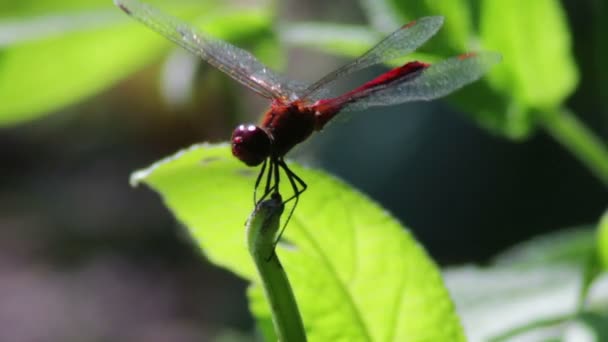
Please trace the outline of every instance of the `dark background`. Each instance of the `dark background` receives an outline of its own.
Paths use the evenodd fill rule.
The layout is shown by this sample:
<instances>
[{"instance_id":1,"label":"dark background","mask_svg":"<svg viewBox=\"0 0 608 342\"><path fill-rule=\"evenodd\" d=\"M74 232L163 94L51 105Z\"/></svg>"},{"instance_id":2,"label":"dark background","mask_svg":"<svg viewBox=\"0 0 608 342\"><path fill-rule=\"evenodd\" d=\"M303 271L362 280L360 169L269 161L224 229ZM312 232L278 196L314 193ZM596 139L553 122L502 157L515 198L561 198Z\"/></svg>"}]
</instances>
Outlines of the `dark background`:
<instances>
[{"instance_id":1,"label":"dark background","mask_svg":"<svg viewBox=\"0 0 608 342\"><path fill-rule=\"evenodd\" d=\"M199 69L193 103L174 111L158 97L157 80L161 60L105 92L48 117L0 131L0 341L95 340L164 341L204 340L230 328L247 332L253 329L246 306L243 281L206 263L155 193L145 188L132 189L128 183L130 173L193 143L227 141L236 123L255 120L265 107L254 95L204 64ZM465 262L486 262L492 255L519 241L541 233L596 222L607 206L608 192L598 180L554 140L540 131L519 144L487 133L445 102L437 101L376 109L354 114L330 126L293 153L303 161L337 175L375 199L407 225L442 266ZM596 134L608 139L608 113L603 102L606 89L598 88L600 73L586 67L594 57L594 40L588 20L593 16L591 1L564 1L573 36L575 54L581 73L581 86L567 104ZM358 8L341 2L311 2L284 5L285 18L359 22L364 19ZM341 61L305 50L291 50L290 74L322 75ZM324 61L317 68L314 61Z\"/></svg>"}]
</instances>

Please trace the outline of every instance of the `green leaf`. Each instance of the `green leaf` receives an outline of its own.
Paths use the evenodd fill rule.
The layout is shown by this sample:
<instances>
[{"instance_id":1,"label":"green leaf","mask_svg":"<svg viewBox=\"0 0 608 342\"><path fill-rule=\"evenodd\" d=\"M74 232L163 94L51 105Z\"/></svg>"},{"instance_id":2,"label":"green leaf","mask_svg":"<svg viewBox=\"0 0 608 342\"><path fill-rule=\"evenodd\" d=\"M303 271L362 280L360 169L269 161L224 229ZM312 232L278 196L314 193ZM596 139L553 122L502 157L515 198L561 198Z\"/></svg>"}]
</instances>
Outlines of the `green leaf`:
<instances>
[{"instance_id":1,"label":"green leaf","mask_svg":"<svg viewBox=\"0 0 608 342\"><path fill-rule=\"evenodd\" d=\"M583 311L590 287L599 274L596 244L596 231L591 227L580 227L556 232L536 237L515 246L500 254L495 260L495 266L523 269L543 268L561 266L571 266L581 270L577 278L580 278L580 283L578 301L578 310Z\"/></svg>"},{"instance_id":2,"label":"green leaf","mask_svg":"<svg viewBox=\"0 0 608 342\"><path fill-rule=\"evenodd\" d=\"M471 7L468 0L459 0L439 1L433 0L413 1L391 0L384 0L397 10L404 22L413 20L424 16L441 15L445 17L444 27L439 32L436 37L423 47L422 51L448 56L465 52L471 47L471 33L473 25L471 11Z\"/></svg>"},{"instance_id":3,"label":"green leaf","mask_svg":"<svg viewBox=\"0 0 608 342\"><path fill-rule=\"evenodd\" d=\"M591 340L598 341L608 341L608 312L604 311L605 312L594 312L586 313L582 315L577 319L577 323L579 323L581 327L577 327L579 331L584 333L584 335L578 335L581 336L588 336Z\"/></svg>"},{"instance_id":4,"label":"green leaf","mask_svg":"<svg viewBox=\"0 0 608 342\"><path fill-rule=\"evenodd\" d=\"M175 46L163 37L131 19L114 7L108 7L108 11L86 12L87 19L100 22L92 27L83 24L84 28L72 27L63 31L59 27L57 34L49 35L39 28L40 19L29 19L24 23L8 25L5 29L13 28L25 32L41 32L39 37L34 36L6 47L0 51L0 125L14 124L33 119L71 104L86 97L94 95L159 58L162 53ZM235 39L255 37L259 39L263 35L269 35L272 20L267 9L254 8L250 9L206 6L201 5L198 10L206 14L194 23L220 38ZM84 13L67 15L55 22L69 22L83 19ZM198 12L187 11L191 17ZM114 12L108 16L109 8Z\"/></svg>"},{"instance_id":5,"label":"green leaf","mask_svg":"<svg viewBox=\"0 0 608 342\"><path fill-rule=\"evenodd\" d=\"M595 252L595 233L592 227L578 227L539 236L518 244L497 256L494 263L498 266L520 267L525 268L538 267L552 265L566 265L581 266L586 263L590 255Z\"/></svg>"},{"instance_id":6,"label":"green leaf","mask_svg":"<svg viewBox=\"0 0 608 342\"><path fill-rule=\"evenodd\" d=\"M0 2L0 18L22 17L46 15L50 13L61 13L66 14L67 12L87 10L97 10L101 8L109 8L111 1L105 0L89 0L85 1L77 0L47 0L43 1L35 0L21 0L19 1L4 1Z\"/></svg>"},{"instance_id":7,"label":"green leaf","mask_svg":"<svg viewBox=\"0 0 608 342\"><path fill-rule=\"evenodd\" d=\"M368 50L386 36L383 34L367 27L354 25L334 24L330 24L310 22L289 25L281 28L281 32L282 40L291 45L313 48L322 51L342 56L357 57ZM407 55L407 60L420 60L428 62L433 62L439 60L439 56L423 53L414 53ZM403 61L391 61L391 65L395 66L403 64ZM317 76L320 78L321 74Z\"/></svg>"},{"instance_id":8,"label":"green leaf","mask_svg":"<svg viewBox=\"0 0 608 342\"><path fill-rule=\"evenodd\" d=\"M303 194L285 233L289 245L278 244L277 251L292 285L310 341L327 341L339 339L349 341L384 340L409 341L455 341L464 340L463 333L438 269L422 248L398 222L375 204L343 183L322 173L291 164L291 168L308 183L309 189ZM245 245L244 221L253 208L252 192L257 170L245 166L231 156L228 146L201 145L192 147L135 174L132 179L134 183L144 182L160 193L165 203L188 229L191 235L211 261L255 283L257 278ZM267 321L268 314L259 296L250 294L252 309L259 319ZM281 192L288 197L288 185L283 182Z\"/></svg>"},{"instance_id":9,"label":"green leaf","mask_svg":"<svg viewBox=\"0 0 608 342\"><path fill-rule=\"evenodd\" d=\"M24 42L4 49L0 54L0 125L13 124L37 118L51 111L57 110L82 98L93 95L154 59L166 47L163 42L151 36L142 35L137 27L130 25L117 25L112 28L88 31L75 31L63 35L50 37L40 40Z\"/></svg>"},{"instance_id":10,"label":"green leaf","mask_svg":"<svg viewBox=\"0 0 608 342\"><path fill-rule=\"evenodd\" d=\"M541 267L528 269L495 267L485 268L469 265L449 268L444 271L445 281L453 297L467 334L470 341L495 341L491 338L497 336L541 320L558 315L569 315L575 311L575 301L578 282L578 270L570 266Z\"/></svg>"},{"instance_id":11,"label":"green leaf","mask_svg":"<svg viewBox=\"0 0 608 342\"><path fill-rule=\"evenodd\" d=\"M444 273L447 285L456 303L468 336L472 340L510 341L516 336L534 332L539 333L544 330L550 331L557 336L564 334L564 323L577 318L582 321L586 315L594 315L605 308L608 297L607 293L608 277L601 277L597 271L596 246L596 233L592 226L574 228L539 236L517 245L500 254L489 267L482 268L473 266L460 267L447 269ZM590 327L596 334L599 330L595 327ZM593 291L589 291L593 282Z\"/></svg>"},{"instance_id":12,"label":"green leaf","mask_svg":"<svg viewBox=\"0 0 608 342\"><path fill-rule=\"evenodd\" d=\"M578 80L578 73L571 49L571 40L565 14L558 0L538 0L534 1L518 0L498 0L494 1L484 1L481 10L481 38L484 48L501 52L504 60L489 77L492 85L506 94L511 94L520 106L538 109L552 108L560 105L576 88Z\"/></svg>"},{"instance_id":13,"label":"green leaf","mask_svg":"<svg viewBox=\"0 0 608 342\"><path fill-rule=\"evenodd\" d=\"M505 0L474 2L455 1L394 1L403 14L417 16L433 11L446 16L446 23L437 38L425 46L425 51L441 54L480 50L496 51L503 54L503 62L493 68L486 78L451 95L449 99L483 127L494 133L517 139L525 138L532 132L539 120L537 110L558 106L575 90L578 80L578 74L571 50L570 36L564 13L558 1L554 0L526 1L522 0ZM477 25L476 20L479 15L479 36L474 32Z\"/></svg>"}]
</instances>

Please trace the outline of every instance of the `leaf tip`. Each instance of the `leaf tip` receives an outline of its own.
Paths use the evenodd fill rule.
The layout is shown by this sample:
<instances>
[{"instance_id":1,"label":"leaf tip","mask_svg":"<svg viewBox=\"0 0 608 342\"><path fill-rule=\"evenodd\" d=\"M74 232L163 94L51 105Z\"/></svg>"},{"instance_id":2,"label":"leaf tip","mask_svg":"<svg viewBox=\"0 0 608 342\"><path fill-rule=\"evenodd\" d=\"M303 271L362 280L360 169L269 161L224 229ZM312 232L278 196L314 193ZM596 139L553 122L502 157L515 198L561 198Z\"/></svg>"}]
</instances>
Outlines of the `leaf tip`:
<instances>
[{"instance_id":1,"label":"leaf tip","mask_svg":"<svg viewBox=\"0 0 608 342\"><path fill-rule=\"evenodd\" d=\"M131 187L136 187L148 176L151 171L151 168L148 168L144 169L138 170L132 173L129 179L129 183Z\"/></svg>"},{"instance_id":2,"label":"leaf tip","mask_svg":"<svg viewBox=\"0 0 608 342\"><path fill-rule=\"evenodd\" d=\"M135 171L130 175L129 182L130 186L137 187L140 183L145 182L148 177L157 169L161 166L165 164L173 161L180 158L181 156L190 152L199 149L218 148L224 147L228 143L213 144L207 143L203 143L195 144L191 146L178 151L172 155L166 157L155 162L149 166L145 168ZM202 160L203 164L210 162L213 158L209 158Z\"/></svg>"}]
</instances>

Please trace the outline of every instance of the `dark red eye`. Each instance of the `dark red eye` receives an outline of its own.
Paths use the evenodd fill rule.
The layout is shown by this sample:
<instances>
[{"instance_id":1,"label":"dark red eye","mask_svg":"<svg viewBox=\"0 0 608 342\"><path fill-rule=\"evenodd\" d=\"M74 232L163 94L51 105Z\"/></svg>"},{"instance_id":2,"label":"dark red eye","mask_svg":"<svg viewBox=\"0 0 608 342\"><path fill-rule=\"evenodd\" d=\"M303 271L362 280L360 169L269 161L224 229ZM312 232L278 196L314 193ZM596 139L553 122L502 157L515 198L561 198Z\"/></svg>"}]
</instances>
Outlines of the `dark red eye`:
<instances>
[{"instance_id":1,"label":"dark red eye","mask_svg":"<svg viewBox=\"0 0 608 342\"><path fill-rule=\"evenodd\" d=\"M232 154L249 166L255 166L260 164L270 155L271 149L271 140L267 133L262 129L254 125L239 125L234 131L232 135Z\"/></svg>"}]
</instances>

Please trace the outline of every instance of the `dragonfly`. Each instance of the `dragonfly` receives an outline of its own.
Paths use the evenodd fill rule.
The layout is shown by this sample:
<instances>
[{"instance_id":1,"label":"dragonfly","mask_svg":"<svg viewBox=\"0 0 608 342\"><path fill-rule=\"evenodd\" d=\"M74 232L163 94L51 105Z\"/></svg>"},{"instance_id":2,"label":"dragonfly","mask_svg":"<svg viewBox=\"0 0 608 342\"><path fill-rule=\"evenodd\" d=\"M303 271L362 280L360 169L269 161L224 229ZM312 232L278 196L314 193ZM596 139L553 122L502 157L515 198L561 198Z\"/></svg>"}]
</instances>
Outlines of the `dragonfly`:
<instances>
[{"instance_id":1,"label":"dragonfly","mask_svg":"<svg viewBox=\"0 0 608 342\"><path fill-rule=\"evenodd\" d=\"M411 53L437 33L445 20L440 16L422 17L403 26L387 36L358 58L330 73L310 85L287 79L264 65L249 52L202 32L194 27L147 4L134 0L114 0L116 5L127 14L205 61L255 92L271 101L269 109L264 113L259 124L239 124L232 133L231 142L232 154L249 167L261 166L255 182L254 193L254 206L272 194L278 196L281 170L286 177L294 193L284 203L295 199L292 214L301 195L307 188L305 181L293 172L285 161L284 156L297 145L309 138L314 132L319 131L338 114L346 111L363 110L370 107L393 105L412 101L431 100L445 96L481 78L490 68L501 60L500 54L488 51L461 54L432 64L416 61L411 61L392 69L345 93L337 96L327 96L340 79L369 67L387 62ZM257 200L257 191L263 181L263 195Z\"/></svg>"}]
</instances>

